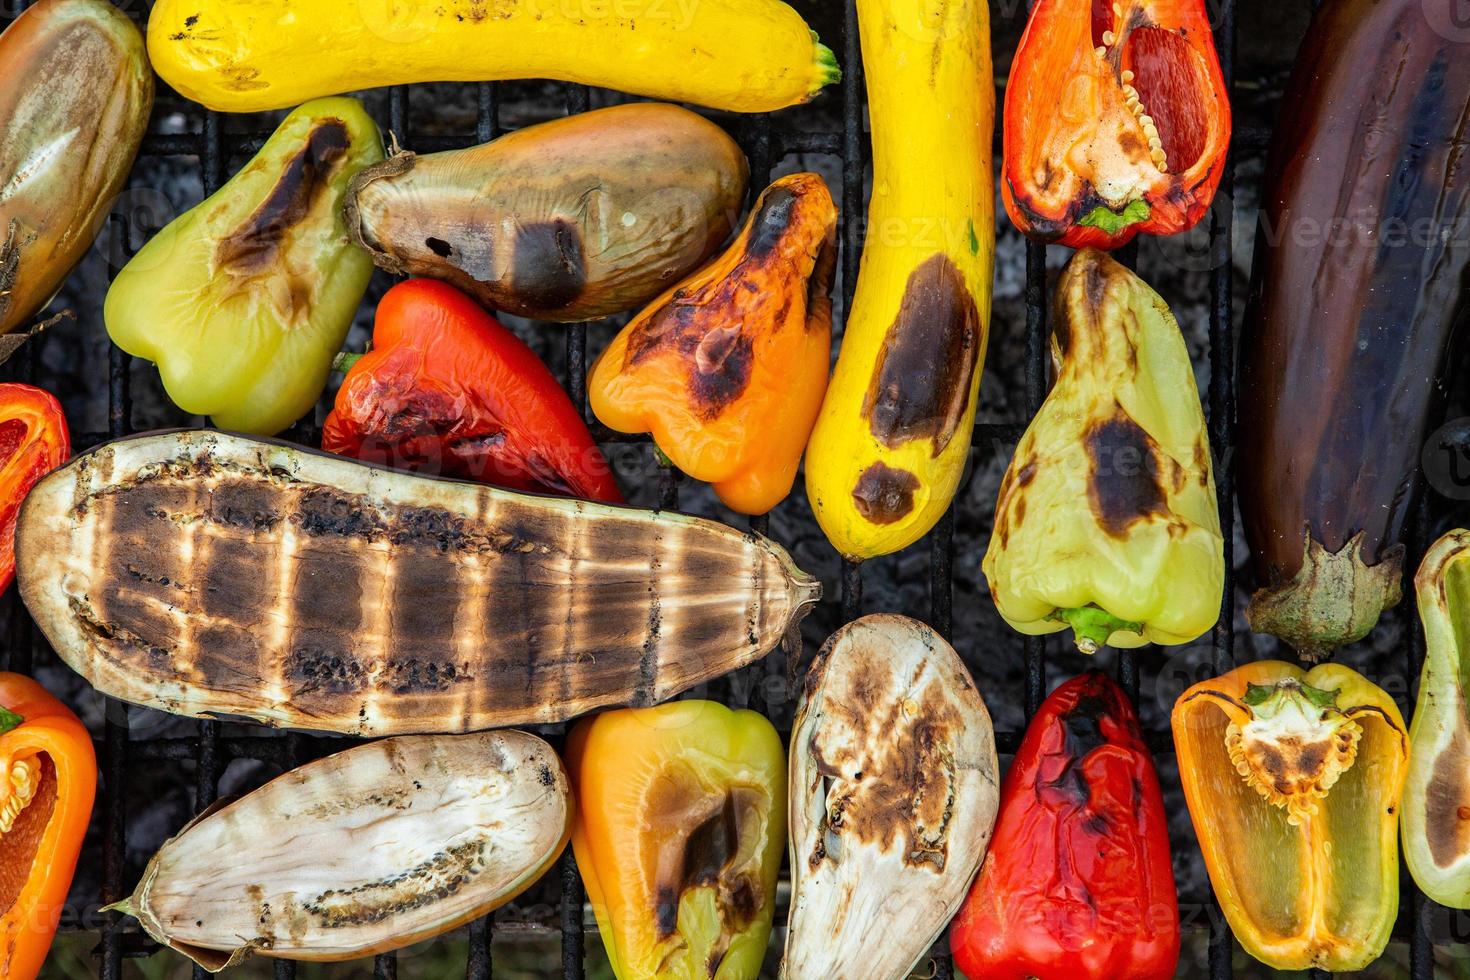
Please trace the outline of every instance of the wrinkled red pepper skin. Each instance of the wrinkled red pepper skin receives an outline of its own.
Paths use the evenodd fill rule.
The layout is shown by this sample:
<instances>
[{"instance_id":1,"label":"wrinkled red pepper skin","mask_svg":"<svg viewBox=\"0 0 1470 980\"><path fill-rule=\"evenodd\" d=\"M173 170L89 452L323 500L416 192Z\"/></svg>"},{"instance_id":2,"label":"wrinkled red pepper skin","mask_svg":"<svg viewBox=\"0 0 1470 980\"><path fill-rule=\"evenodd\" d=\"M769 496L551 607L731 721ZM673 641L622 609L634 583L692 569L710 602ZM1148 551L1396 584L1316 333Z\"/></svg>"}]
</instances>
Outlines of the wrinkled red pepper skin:
<instances>
[{"instance_id":1,"label":"wrinkled red pepper skin","mask_svg":"<svg viewBox=\"0 0 1470 980\"><path fill-rule=\"evenodd\" d=\"M372 348L350 368L323 427L323 450L394 467L481 482L517 490L555 494L621 503L622 497L608 465L575 406L536 354L464 293L442 282L416 278L394 286L382 297L376 312Z\"/></svg>"},{"instance_id":2,"label":"wrinkled red pepper skin","mask_svg":"<svg viewBox=\"0 0 1470 980\"><path fill-rule=\"evenodd\" d=\"M43 476L66 461L71 454L69 432L62 408L57 399L44 390L26 384L0 383L0 593L8 588L14 577L14 537L20 508L31 487Z\"/></svg>"},{"instance_id":3,"label":"wrinkled red pepper skin","mask_svg":"<svg viewBox=\"0 0 1470 980\"><path fill-rule=\"evenodd\" d=\"M1063 683L1044 703L1028 729L1002 787L999 818L980 874L950 930L956 964L970 977L997 980L1162 980L1175 976L1180 947L1179 919L1165 816L1157 776L1133 707L1122 690L1106 676L1093 670Z\"/></svg>"}]
</instances>

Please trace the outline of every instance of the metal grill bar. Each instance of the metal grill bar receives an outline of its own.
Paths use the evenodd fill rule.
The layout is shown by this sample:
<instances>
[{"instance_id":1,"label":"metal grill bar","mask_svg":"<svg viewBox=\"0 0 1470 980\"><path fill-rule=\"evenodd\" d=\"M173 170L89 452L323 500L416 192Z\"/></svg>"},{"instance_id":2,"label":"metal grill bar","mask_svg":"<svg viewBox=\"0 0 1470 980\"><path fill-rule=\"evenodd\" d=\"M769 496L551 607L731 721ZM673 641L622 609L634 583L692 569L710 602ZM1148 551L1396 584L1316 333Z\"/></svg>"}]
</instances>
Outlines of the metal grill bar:
<instances>
[{"instance_id":1,"label":"metal grill bar","mask_svg":"<svg viewBox=\"0 0 1470 980\"><path fill-rule=\"evenodd\" d=\"M291 732L223 738L218 722L200 722L195 737L130 739L126 705L107 699L100 749L105 790L99 802L102 847L101 904L120 899L129 885L125 851L129 811L127 787L133 764L193 763L196 812L214 802L225 766L233 759L257 759L285 768L345 743ZM1233 554L1234 410L1232 215L1234 161L1241 152L1259 152L1269 141L1269 131L1239 126L1208 229L1210 269L1208 417L1225 543L1227 582L1222 617L1211 637L1211 664L1218 672L1235 663ZM865 174L870 154L864 126L865 90L854 0L844 0L841 45L845 75L840 88L841 132L792 131L777 127L769 115L742 119L737 133L751 163L753 195L788 155L809 153L840 157L842 178L840 239L844 310L850 310L862 249ZM230 158L258 151L269 133L226 133L221 115L205 111L200 132L147 136L143 156L196 156L206 195L221 186ZM1024 408L1028 419L1038 410L1047 390L1048 347L1046 246L1026 243ZM393 87L388 94L388 127L400 141L421 151L460 148L501 135L499 84L477 83L474 134L412 134L409 88ZM562 977L574 980L584 977L584 889L570 848L558 864ZM952 633L955 517L952 507L929 536L929 624L947 638ZM1433 907L1409 882L1400 931L1410 938L1410 977L1425 980L1433 976L1433 948L1426 918ZM99 977L121 980L123 957L150 954L155 946L111 912L102 918ZM114 346L108 357L108 438L132 433L131 359ZM565 326L565 382L570 396L586 417L587 325ZM1024 641L1024 716L1029 721L1048 692L1047 642L1030 636ZM7 668L30 673L36 635L18 597L11 595ZM476 980L491 978L495 918L492 914L469 925L466 977ZM1227 925L1209 896L1209 976L1231 977L1233 944ZM1234 0L1219 0L1215 14L1216 40L1226 81L1233 84L1236 35ZM843 622L857 618L863 610L862 566L843 561L838 601ZM1018 439L1024 424L977 424L976 455ZM658 480L659 506L677 509L681 474L661 463ZM1124 651L1118 661L1119 680L1136 703L1140 684L1139 660ZM1423 637L1411 616L1411 640L1405 656L1411 679L1416 679L1423 659ZM31 378L43 338L26 346L7 369ZM565 111L586 112L594 100L586 87L566 86ZM1427 508L1421 501L1410 554L1421 554L1429 535ZM933 977L946 979L954 973L942 938L933 957ZM648 441L612 432L589 417L588 422L600 443ZM374 959L374 977L396 978L397 958L389 953ZM1150 747L1159 754L1173 752L1168 730L1147 733ZM764 668L749 667L746 677L782 672L782 657L773 653ZM1000 752L1014 753L1022 732L997 732ZM279 979L296 977L295 964L276 960L273 973ZM292 432L305 442L315 439L316 426L309 419ZM124 253L131 255L138 230L123 225ZM753 684L731 685L732 697L746 698ZM769 520L756 517L750 527L767 534ZM1133 266L1137 249L1122 251L1118 258ZM548 726L544 733L556 740L565 726ZM767 703L766 710L777 714L791 706ZM99 921L91 914L73 917L85 924ZM79 449L97 437L83 437Z\"/></svg>"}]
</instances>

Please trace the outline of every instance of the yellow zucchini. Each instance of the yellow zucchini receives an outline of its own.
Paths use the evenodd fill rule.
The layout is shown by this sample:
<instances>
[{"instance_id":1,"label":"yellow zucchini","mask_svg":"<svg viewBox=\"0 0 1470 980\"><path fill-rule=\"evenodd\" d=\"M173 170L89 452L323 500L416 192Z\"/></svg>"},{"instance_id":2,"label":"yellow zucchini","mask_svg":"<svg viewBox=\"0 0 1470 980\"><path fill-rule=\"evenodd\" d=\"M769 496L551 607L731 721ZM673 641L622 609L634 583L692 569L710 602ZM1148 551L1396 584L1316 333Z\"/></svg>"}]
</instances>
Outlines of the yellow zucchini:
<instances>
[{"instance_id":1,"label":"yellow zucchini","mask_svg":"<svg viewBox=\"0 0 1470 980\"><path fill-rule=\"evenodd\" d=\"M807 491L820 525L836 548L850 559L866 559L901 549L927 533L948 507L966 462L988 331L994 247L994 209L991 152L994 112L987 5L982 0L858 0L857 9L869 98L874 172L867 239L841 353L807 452Z\"/></svg>"},{"instance_id":2,"label":"yellow zucchini","mask_svg":"<svg viewBox=\"0 0 1470 980\"><path fill-rule=\"evenodd\" d=\"M369 87L416 82L545 78L619 89L641 95L735 111L765 112L804 102L841 76L833 56L791 7L778 0L356 0L158 0L147 26L149 54L159 75L184 96L217 111L248 112L284 108L310 99Z\"/></svg>"}]
</instances>

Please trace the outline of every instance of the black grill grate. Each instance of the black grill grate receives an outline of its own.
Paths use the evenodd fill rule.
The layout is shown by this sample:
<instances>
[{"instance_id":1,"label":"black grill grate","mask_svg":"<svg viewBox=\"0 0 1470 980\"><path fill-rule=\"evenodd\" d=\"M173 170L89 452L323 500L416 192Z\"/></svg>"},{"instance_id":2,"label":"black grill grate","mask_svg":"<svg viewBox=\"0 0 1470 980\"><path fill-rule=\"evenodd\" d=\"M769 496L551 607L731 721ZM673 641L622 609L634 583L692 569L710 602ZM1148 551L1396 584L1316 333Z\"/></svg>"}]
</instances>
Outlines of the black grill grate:
<instances>
[{"instance_id":1,"label":"black grill grate","mask_svg":"<svg viewBox=\"0 0 1470 980\"><path fill-rule=\"evenodd\" d=\"M257 759L285 768L344 742L258 729L249 736L223 737L219 722L199 722L194 737L130 738L125 709L109 703L99 753L104 782L96 816L102 843L101 889L96 902L66 920L65 928L101 926L98 973L105 980L119 980L124 958L151 954L157 947L114 914L98 917L99 906L123 897L127 888L124 850L129 816L125 789L138 766L172 767L182 780L186 762L193 764L197 810L214 802L225 766L234 759ZM783 115L744 117L734 133L750 158L753 190L759 190L774 167L792 152L840 157L842 182L841 252L845 309L850 308L862 242L865 169L870 155L864 125L864 85L853 0L843 0L842 86L823 98L840 101L841 132L794 131ZM1232 327L1232 216L1227 202L1208 218L1210 383L1206 400L1225 545L1227 574L1224 607L1211 639L1213 668L1218 672L1234 665L1233 494L1234 337ZM265 135L226 136L219 115L205 111L200 133L147 136L141 153L150 157L196 157L206 195L221 186L230 153L254 153ZM1028 418L1039 408L1046 390L1048 296L1045 245L1026 244L1024 410ZM386 124L406 144L427 151L480 143L501 134L499 84L477 83L475 129L460 136L411 136L408 89L401 86L390 89ZM552 878L560 882L561 976L578 980L584 975L583 889L570 848ZM953 507L929 536L929 624L944 636L951 634L955 521ZM1433 948L1427 926L1428 901L1410 885L1405 897L1402 933L1409 939L1411 978L1425 980L1433 975ZM113 345L108 355L109 439L132 432L131 359ZM7 646L1 659L11 671L31 672L38 636L13 589ZM1233 942L1212 900L1205 914L1186 916L1186 923L1208 929L1210 978L1231 977ZM1024 715L1029 719L1047 693L1047 640L1027 637L1024 644ZM565 328L567 387L575 404L586 407L587 328L580 324ZM491 977L491 940L496 924L493 914L469 926L466 977L481 980ZM1235 0L1212 2L1217 46L1227 83L1234 79ZM863 569L844 561L839 596L826 600L839 604L842 622L863 612ZM1218 201L1232 200L1234 160L1241 146L1260 150L1266 134L1237 127L1231 159L1220 186ZM974 457L1015 440L1018 425L978 424ZM1123 650L1118 657L1118 680L1136 701L1140 676L1134 654ZM679 506L679 475L665 466L659 471L658 498L664 508ZM1412 642L1405 646L1408 677L1417 678L1424 651L1416 620L1410 615ZM23 348L7 370L28 379L36 369L35 343ZM581 86L563 86L568 114L587 110L592 94ZM781 674L788 651L779 651L746 671ZM391 953L374 959L374 977L395 978L398 960ZM1428 531L1428 518L1421 506L1410 567L1414 567ZM24 9L32 0L0 0L0 27ZM1168 731L1152 731L1147 740L1156 753L1172 753ZM588 416L599 442L629 441ZM152 0L116 0L142 21ZM1013 752L1021 733L997 732L1000 752ZM947 956L937 955L932 976L947 979L954 971ZM295 964L275 961L275 978L295 978ZM288 435L310 443L318 433L300 425ZM78 451L104 436L77 434ZM1020 327L997 319L991 324L996 334ZM1135 246L1120 253L1125 264L1137 264ZM767 518L754 518L749 526L765 534ZM543 730L556 740L562 725ZM989 690L992 703L1006 692Z\"/></svg>"}]
</instances>

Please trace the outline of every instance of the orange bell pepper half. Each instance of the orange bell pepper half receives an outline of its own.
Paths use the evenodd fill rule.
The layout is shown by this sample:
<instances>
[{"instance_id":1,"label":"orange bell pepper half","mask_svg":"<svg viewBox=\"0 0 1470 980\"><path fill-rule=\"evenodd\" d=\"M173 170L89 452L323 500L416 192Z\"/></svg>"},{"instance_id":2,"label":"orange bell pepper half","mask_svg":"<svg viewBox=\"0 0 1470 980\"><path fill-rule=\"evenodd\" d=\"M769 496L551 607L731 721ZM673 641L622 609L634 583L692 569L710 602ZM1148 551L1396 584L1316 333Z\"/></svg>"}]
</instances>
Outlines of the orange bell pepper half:
<instances>
[{"instance_id":1,"label":"orange bell pepper half","mask_svg":"<svg viewBox=\"0 0 1470 980\"><path fill-rule=\"evenodd\" d=\"M29 677L0 672L0 976L10 980L35 980L47 955L64 906L92 810L96 788L97 768L91 737L76 716Z\"/></svg>"},{"instance_id":2,"label":"orange bell pepper half","mask_svg":"<svg viewBox=\"0 0 1470 980\"><path fill-rule=\"evenodd\" d=\"M1191 228L1207 211L1223 174L1231 128L1230 106L1203 0L1037 0L1019 46L1006 90L1003 124L1002 196L1013 223L1031 239L1074 247L1116 248L1141 231L1164 236Z\"/></svg>"},{"instance_id":3,"label":"orange bell pepper half","mask_svg":"<svg viewBox=\"0 0 1470 980\"><path fill-rule=\"evenodd\" d=\"M652 707L613 710L579 722L567 740L566 761L577 802L572 845L614 974L622 980L757 980L771 931L778 875L786 842L786 760L780 737L767 719L751 710L734 711L713 701L685 700Z\"/></svg>"},{"instance_id":4,"label":"orange bell pepper half","mask_svg":"<svg viewBox=\"0 0 1470 980\"><path fill-rule=\"evenodd\" d=\"M738 238L718 260L673 287L629 323L591 367L588 389L593 412L605 425L625 433L651 432L658 447L688 476L711 483L724 504L744 514L764 514L788 495L825 393L830 364L831 304L829 293L835 271L837 211L823 179L814 173L799 173L778 179L760 196Z\"/></svg>"},{"instance_id":5,"label":"orange bell pepper half","mask_svg":"<svg viewBox=\"0 0 1470 980\"><path fill-rule=\"evenodd\" d=\"M1399 870L1397 833L1400 798L1408 766L1409 734L1396 704L1385 691L1346 666L1326 662L1307 672L1292 664L1261 660L1186 689L1173 707L1172 727L1185 797L1216 896L1233 932L1248 953L1277 970L1362 970L1384 951L1398 910Z\"/></svg>"},{"instance_id":6,"label":"orange bell pepper half","mask_svg":"<svg viewBox=\"0 0 1470 980\"><path fill-rule=\"evenodd\" d=\"M14 545L15 529L21 505L32 486L43 476L64 463L71 454L68 427L60 404L51 394L26 384L4 383L0 385L0 593L13 581L15 564Z\"/></svg>"}]
</instances>

